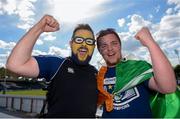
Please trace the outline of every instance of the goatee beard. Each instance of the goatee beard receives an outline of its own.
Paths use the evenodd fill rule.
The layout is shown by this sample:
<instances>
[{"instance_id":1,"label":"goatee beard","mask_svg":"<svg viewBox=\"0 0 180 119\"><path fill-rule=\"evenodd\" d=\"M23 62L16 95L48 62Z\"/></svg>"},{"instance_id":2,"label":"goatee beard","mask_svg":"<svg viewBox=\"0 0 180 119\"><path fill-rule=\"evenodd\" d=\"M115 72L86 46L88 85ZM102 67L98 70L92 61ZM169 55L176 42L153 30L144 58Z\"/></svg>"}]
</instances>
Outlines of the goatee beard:
<instances>
[{"instance_id":1,"label":"goatee beard","mask_svg":"<svg viewBox=\"0 0 180 119\"><path fill-rule=\"evenodd\" d=\"M76 64L81 65L88 65L90 61L92 56L87 56L86 60L82 61L79 60L77 54L74 54L72 51L72 56L71 56L74 62L75 60Z\"/></svg>"}]
</instances>

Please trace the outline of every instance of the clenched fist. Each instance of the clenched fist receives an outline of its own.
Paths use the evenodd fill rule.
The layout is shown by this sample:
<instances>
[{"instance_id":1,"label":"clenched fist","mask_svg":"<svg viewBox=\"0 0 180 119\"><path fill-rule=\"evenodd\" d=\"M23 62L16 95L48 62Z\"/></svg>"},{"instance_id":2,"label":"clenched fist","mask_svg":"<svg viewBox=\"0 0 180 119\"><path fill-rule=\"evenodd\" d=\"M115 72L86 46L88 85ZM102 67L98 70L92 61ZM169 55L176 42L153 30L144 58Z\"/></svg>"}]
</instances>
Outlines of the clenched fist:
<instances>
[{"instance_id":1,"label":"clenched fist","mask_svg":"<svg viewBox=\"0 0 180 119\"><path fill-rule=\"evenodd\" d=\"M148 28L147 27L143 27L135 36L136 39L140 41L142 45L147 46L154 42L155 42Z\"/></svg>"},{"instance_id":2,"label":"clenched fist","mask_svg":"<svg viewBox=\"0 0 180 119\"><path fill-rule=\"evenodd\" d=\"M37 24L40 28L42 31L43 32L52 32L60 30L59 29L59 24L56 19L52 16L48 15L46 15L42 18L41 19Z\"/></svg>"}]
</instances>

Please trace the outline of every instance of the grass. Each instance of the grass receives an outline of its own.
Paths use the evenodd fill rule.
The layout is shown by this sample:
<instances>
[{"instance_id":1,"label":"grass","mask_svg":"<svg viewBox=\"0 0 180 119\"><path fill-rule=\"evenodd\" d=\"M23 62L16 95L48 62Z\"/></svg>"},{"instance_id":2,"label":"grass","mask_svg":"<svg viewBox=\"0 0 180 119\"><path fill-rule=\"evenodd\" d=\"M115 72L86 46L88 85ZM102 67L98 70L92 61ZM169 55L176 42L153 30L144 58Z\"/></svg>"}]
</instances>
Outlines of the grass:
<instances>
[{"instance_id":1,"label":"grass","mask_svg":"<svg viewBox=\"0 0 180 119\"><path fill-rule=\"evenodd\" d=\"M25 95L34 96L45 96L47 91L43 91L45 90L37 89L39 90L25 90L11 91L6 91L6 94L21 95Z\"/></svg>"}]
</instances>

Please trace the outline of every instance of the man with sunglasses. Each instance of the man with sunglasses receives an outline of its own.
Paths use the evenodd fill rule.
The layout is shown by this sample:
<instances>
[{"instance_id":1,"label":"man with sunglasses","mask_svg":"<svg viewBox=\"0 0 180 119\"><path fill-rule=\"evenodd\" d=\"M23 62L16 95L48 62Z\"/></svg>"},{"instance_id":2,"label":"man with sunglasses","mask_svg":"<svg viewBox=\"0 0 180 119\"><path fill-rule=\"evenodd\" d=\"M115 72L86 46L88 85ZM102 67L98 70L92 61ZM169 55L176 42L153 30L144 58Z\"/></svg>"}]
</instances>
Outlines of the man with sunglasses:
<instances>
[{"instance_id":1,"label":"man with sunglasses","mask_svg":"<svg viewBox=\"0 0 180 119\"><path fill-rule=\"evenodd\" d=\"M33 47L40 35L44 32L54 32L59 30L59 23L52 16L46 15L27 32L17 44L12 51L8 59L6 66L11 71L24 76L30 77L34 77L45 78L49 83L47 96L48 106L48 112L44 117L95 117L97 98L97 94L96 75L97 71L94 67L89 64L91 58L94 50L95 44L94 34L91 28L88 24L81 24L76 27L73 32L72 38L70 44L72 51L72 55L67 58L58 57L54 56L31 56Z\"/></svg>"}]
</instances>

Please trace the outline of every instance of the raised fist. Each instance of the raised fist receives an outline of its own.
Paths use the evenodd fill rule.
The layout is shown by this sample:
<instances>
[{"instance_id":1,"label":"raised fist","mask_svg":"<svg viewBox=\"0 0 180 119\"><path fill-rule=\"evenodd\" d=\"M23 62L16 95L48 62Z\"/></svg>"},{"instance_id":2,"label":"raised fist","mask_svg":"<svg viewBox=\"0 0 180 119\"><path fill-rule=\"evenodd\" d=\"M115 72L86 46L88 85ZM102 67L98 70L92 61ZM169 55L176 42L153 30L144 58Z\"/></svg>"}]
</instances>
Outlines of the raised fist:
<instances>
[{"instance_id":1,"label":"raised fist","mask_svg":"<svg viewBox=\"0 0 180 119\"><path fill-rule=\"evenodd\" d=\"M147 27L143 27L135 36L136 39L140 41L142 45L147 46L149 45L147 44L149 44L153 41L154 43L154 40L148 28Z\"/></svg>"},{"instance_id":2,"label":"raised fist","mask_svg":"<svg viewBox=\"0 0 180 119\"><path fill-rule=\"evenodd\" d=\"M53 32L59 30L59 24L56 19L52 16L48 15L46 15L42 18L41 19L38 23L38 25L42 31L43 32Z\"/></svg>"}]
</instances>

